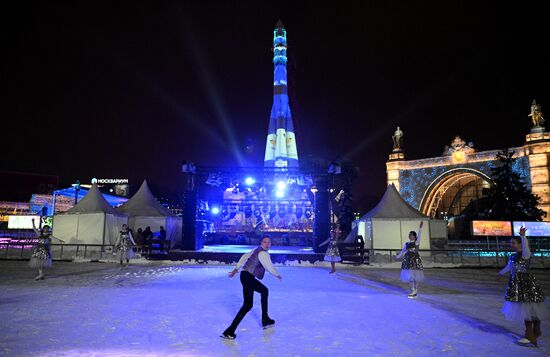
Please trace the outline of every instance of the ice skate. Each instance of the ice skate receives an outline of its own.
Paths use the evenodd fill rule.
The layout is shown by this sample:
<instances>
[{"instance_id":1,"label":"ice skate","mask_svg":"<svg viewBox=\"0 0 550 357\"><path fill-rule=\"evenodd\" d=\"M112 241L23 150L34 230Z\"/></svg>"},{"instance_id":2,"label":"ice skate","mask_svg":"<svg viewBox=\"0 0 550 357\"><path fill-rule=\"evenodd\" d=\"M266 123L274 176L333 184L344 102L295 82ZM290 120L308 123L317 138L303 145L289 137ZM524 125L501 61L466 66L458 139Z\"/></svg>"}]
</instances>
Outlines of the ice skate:
<instances>
[{"instance_id":1,"label":"ice skate","mask_svg":"<svg viewBox=\"0 0 550 357\"><path fill-rule=\"evenodd\" d=\"M524 347L530 347L537 346L530 341L530 340L525 337L524 337L517 340L516 343L517 344Z\"/></svg>"},{"instance_id":2,"label":"ice skate","mask_svg":"<svg viewBox=\"0 0 550 357\"><path fill-rule=\"evenodd\" d=\"M236 334L229 332L227 330L223 332L222 335L220 335L221 338L229 340L235 340L236 336Z\"/></svg>"},{"instance_id":3,"label":"ice skate","mask_svg":"<svg viewBox=\"0 0 550 357\"><path fill-rule=\"evenodd\" d=\"M270 328L271 327L275 324L275 320L270 319L272 318L267 317L262 319L262 325L264 329Z\"/></svg>"},{"instance_id":4,"label":"ice skate","mask_svg":"<svg viewBox=\"0 0 550 357\"><path fill-rule=\"evenodd\" d=\"M38 281L39 280L44 280L44 276L42 274L38 274L40 275L36 276L34 280Z\"/></svg>"},{"instance_id":5,"label":"ice skate","mask_svg":"<svg viewBox=\"0 0 550 357\"><path fill-rule=\"evenodd\" d=\"M408 294L408 298L416 298L417 296L417 291L418 290L414 289Z\"/></svg>"}]
</instances>

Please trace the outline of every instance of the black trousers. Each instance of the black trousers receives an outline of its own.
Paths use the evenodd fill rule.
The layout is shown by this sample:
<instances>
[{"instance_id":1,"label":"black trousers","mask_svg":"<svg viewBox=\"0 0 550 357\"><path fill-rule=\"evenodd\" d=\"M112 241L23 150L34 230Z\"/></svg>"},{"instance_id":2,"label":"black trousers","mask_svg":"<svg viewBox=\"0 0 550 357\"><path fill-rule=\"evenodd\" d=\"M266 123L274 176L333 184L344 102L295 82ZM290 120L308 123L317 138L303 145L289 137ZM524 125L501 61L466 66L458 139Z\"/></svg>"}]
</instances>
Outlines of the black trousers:
<instances>
[{"instance_id":1,"label":"black trousers","mask_svg":"<svg viewBox=\"0 0 550 357\"><path fill-rule=\"evenodd\" d=\"M242 319L253 307L253 295L255 291L261 294L262 319L268 318L268 297L269 291L267 287L265 286L251 274L246 271L241 271L240 276L240 280L243 287L243 304L234 319L231 325L226 331L229 332L234 333Z\"/></svg>"}]
</instances>

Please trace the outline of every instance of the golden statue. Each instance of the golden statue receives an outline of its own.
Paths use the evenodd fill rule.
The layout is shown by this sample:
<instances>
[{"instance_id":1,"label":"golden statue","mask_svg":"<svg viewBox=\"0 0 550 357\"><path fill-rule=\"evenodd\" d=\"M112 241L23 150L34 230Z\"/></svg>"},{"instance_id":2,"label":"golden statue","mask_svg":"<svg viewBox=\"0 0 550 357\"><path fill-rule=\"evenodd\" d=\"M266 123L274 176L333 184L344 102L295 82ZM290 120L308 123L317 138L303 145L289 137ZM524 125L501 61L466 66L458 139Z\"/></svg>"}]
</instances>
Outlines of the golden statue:
<instances>
[{"instance_id":1,"label":"golden statue","mask_svg":"<svg viewBox=\"0 0 550 357\"><path fill-rule=\"evenodd\" d=\"M544 119L542 115L541 106L536 103L536 100L533 100L533 102L531 106L531 113L527 116L531 117L534 126L539 127L544 123Z\"/></svg>"}]
</instances>

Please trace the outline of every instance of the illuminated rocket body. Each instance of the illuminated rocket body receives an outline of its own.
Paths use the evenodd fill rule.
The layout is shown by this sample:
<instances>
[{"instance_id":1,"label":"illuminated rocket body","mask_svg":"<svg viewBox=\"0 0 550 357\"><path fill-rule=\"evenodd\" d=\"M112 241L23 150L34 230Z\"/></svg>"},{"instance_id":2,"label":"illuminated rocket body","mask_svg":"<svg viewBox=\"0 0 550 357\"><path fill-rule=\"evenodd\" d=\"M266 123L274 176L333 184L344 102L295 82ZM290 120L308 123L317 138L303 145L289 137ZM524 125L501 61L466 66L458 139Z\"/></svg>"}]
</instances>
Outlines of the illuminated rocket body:
<instances>
[{"instance_id":1,"label":"illuminated rocket body","mask_svg":"<svg viewBox=\"0 0 550 357\"><path fill-rule=\"evenodd\" d=\"M286 32L281 21L279 20L274 31L273 47L274 79L274 93L265 153L264 166L269 167L283 168L288 167L298 167L298 155L292 118L289 103L287 81L287 71L286 67L287 59L286 53L287 49Z\"/></svg>"}]
</instances>

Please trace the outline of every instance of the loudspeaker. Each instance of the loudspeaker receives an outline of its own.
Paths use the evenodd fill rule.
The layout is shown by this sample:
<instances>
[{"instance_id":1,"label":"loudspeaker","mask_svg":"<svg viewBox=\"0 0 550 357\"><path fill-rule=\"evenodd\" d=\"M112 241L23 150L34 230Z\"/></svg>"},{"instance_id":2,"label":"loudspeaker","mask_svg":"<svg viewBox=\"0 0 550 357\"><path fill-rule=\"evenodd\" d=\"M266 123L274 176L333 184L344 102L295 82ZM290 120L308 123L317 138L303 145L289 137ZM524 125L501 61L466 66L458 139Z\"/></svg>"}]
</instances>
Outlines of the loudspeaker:
<instances>
[{"instance_id":1,"label":"loudspeaker","mask_svg":"<svg viewBox=\"0 0 550 357\"><path fill-rule=\"evenodd\" d=\"M196 191L185 191L183 198L182 223L182 231L181 250L200 250L204 246L202 234L202 230L197 230L196 222L197 218L197 195Z\"/></svg>"}]
</instances>

